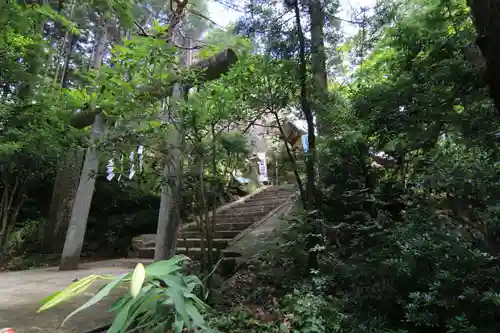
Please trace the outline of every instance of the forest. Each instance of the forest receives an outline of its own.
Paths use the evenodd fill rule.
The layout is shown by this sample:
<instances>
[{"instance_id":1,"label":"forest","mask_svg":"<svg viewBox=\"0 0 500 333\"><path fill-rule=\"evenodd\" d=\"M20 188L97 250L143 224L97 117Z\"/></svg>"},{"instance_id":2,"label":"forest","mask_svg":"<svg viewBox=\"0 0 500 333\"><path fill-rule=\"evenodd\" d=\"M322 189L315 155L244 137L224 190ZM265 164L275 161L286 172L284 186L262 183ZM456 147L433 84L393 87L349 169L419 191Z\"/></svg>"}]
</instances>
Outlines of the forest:
<instances>
[{"instance_id":1,"label":"forest","mask_svg":"<svg viewBox=\"0 0 500 333\"><path fill-rule=\"evenodd\" d=\"M5 0L0 2L0 270L19 270L59 264L70 268L80 261L125 257L134 236L165 231L165 243L155 245L155 263L145 268L140 264L127 276L111 281L83 309L103 298L119 283L131 283L130 292L113 305L116 316L108 332L127 332L130 327L168 332L236 332L351 333L496 332L500 327L500 187L500 21L498 0L381 0L343 16L339 1L315 0L213 0L240 14L238 20L223 28L209 16L210 0ZM182 273L185 256L173 256L177 228L188 219L208 223L211 210L253 190L252 185L235 184L233 171L247 168L250 148L244 135L250 126L263 117L279 135L272 141L269 168L274 183L293 182L297 188L297 207L274 244L238 268L228 283L216 284L211 277L217 267L209 254L191 276ZM308 151L293 150L285 139L284 124L293 117L306 124ZM44 301L47 309L63 301L64 292ZM76 282L81 289L101 277L92 277Z\"/></svg>"}]
</instances>

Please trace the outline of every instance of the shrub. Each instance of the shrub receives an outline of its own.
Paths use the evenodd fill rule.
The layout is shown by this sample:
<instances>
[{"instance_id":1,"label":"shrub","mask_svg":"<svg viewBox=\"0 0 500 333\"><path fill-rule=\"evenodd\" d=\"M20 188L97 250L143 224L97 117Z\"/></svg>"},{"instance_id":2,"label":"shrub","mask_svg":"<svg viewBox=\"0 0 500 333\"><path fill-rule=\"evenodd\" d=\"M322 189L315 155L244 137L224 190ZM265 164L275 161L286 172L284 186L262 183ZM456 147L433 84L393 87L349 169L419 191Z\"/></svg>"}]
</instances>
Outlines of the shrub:
<instances>
[{"instance_id":1,"label":"shrub","mask_svg":"<svg viewBox=\"0 0 500 333\"><path fill-rule=\"evenodd\" d=\"M203 315L209 308L196 294L202 291L203 284L195 275L186 276L181 273L184 263L190 258L178 255L168 260L155 262L146 268L141 264L137 265L133 273L129 273L117 278L110 276L92 275L75 282L65 289L50 296L43 301L39 312L47 310L71 298L84 292L97 280L111 281L98 291L93 297L67 317L65 321L77 313L90 307L108 296L113 289L130 283L130 292L116 300L109 309L117 313L107 333L122 333L131 328L137 328L162 332L170 331L176 333L181 333L185 328L189 331L202 331L207 332L212 331L206 326Z\"/></svg>"}]
</instances>

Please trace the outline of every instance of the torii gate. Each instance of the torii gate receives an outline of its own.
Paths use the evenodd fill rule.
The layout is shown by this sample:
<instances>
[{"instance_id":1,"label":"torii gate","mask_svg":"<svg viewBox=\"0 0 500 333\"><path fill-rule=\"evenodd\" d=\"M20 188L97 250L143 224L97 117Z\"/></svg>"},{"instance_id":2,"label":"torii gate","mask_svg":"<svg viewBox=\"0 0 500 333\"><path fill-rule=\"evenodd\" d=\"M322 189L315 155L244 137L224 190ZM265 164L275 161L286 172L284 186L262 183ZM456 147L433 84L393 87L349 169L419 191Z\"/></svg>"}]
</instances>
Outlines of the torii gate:
<instances>
[{"instance_id":1,"label":"torii gate","mask_svg":"<svg viewBox=\"0 0 500 333\"><path fill-rule=\"evenodd\" d=\"M78 188L75 199L59 268L61 270L72 270L77 269L83 244L89 212L95 186L95 176L82 172L80 178ZM223 74L227 73L230 69L238 60L236 53L231 49L226 49L218 54L187 67L180 73L189 73L194 71L196 74L196 81L192 80L184 83L186 91L195 86L220 78ZM88 108L74 115L70 121L70 125L78 129L82 129L93 124L92 136L95 141L99 139L104 131L104 124L99 110ZM86 155L83 170L98 170L98 161L96 155L95 147L91 145L88 149ZM162 97L172 95L174 84L168 87Z\"/></svg>"}]
</instances>

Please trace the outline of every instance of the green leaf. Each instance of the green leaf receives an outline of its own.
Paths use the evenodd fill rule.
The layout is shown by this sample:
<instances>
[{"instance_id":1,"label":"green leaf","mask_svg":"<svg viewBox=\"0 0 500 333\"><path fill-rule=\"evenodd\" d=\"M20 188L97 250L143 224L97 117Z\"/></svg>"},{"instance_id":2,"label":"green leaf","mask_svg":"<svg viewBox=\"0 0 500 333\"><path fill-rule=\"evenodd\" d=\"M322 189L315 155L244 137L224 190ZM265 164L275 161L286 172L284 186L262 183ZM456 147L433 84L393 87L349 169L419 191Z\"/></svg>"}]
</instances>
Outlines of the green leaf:
<instances>
[{"instance_id":1,"label":"green leaf","mask_svg":"<svg viewBox=\"0 0 500 333\"><path fill-rule=\"evenodd\" d=\"M87 290L94 281L101 277L97 275L91 275L84 278L73 283L65 289L57 292L43 300L40 307L37 312L39 313L55 306L61 303L70 299L75 296L80 294Z\"/></svg>"},{"instance_id":2,"label":"green leaf","mask_svg":"<svg viewBox=\"0 0 500 333\"><path fill-rule=\"evenodd\" d=\"M175 321L173 326L174 326L172 331L175 333L182 333L184 327L186 322L182 317L178 317L180 316L178 315L175 316Z\"/></svg>"},{"instance_id":3,"label":"green leaf","mask_svg":"<svg viewBox=\"0 0 500 333\"><path fill-rule=\"evenodd\" d=\"M134 302L130 309L126 323L124 325L124 329L127 329L141 313L143 313L148 304L151 300L151 296L153 288L153 285L149 284L142 288L140 295L134 299Z\"/></svg>"},{"instance_id":4,"label":"green leaf","mask_svg":"<svg viewBox=\"0 0 500 333\"><path fill-rule=\"evenodd\" d=\"M116 311L117 310L123 306L131 297L130 295L126 295L119 298L114 302L108 310L110 312Z\"/></svg>"},{"instance_id":5,"label":"green leaf","mask_svg":"<svg viewBox=\"0 0 500 333\"><path fill-rule=\"evenodd\" d=\"M166 275L168 276L164 276L162 280L163 280L168 287L173 288L179 291L187 288L187 286L185 282L180 276L174 275Z\"/></svg>"},{"instance_id":6,"label":"green leaf","mask_svg":"<svg viewBox=\"0 0 500 333\"><path fill-rule=\"evenodd\" d=\"M184 293L184 297L187 299L190 299L194 301L194 302L199 308L203 309L207 309L210 307L202 301L199 297L192 293Z\"/></svg>"},{"instance_id":7,"label":"green leaf","mask_svg":"<svg viewBox=\"0 0 500 333\"><path fill-rule=\"evenodd\" d=\"M128 316L130 308L131 308L134 303L134 298L130 298L124 305L124 306L119 309L115 317L111 326L107 332L108 333L122 333L124 329L125 324L127 321Z\"/></svg>"},{"instance_id":8,"label":"green leaf","mask_svg":"<svg viewBox=\"0 0 500 333\"><path fill-rule=\"evenodd\" d=\"M90 307L103 299L108 296L112 289L116 286L129 274L127 273L117 278L113 281L109 283L105 286L89 300L77 309L75 310L66 317L63 322L62 325L74 315L79 312Z\"/></svg>"},{"instance_id":9,"label":"green leaf","mask_svg":"<svg viewBox=\"0 0 500 333\"><path fill-rule=\"evenodd\" d=\"M177 312L181 317L181 318L184 322L184 324L189 326L189 318L188 313L186 307L185 299L180 291L180 290L173 288L168 288L166 294L173 300L175 308Z\"/></svg>"},{"instance_id":10,"label":"green leaf","mask_svg":"<svg viewBox=\"0 0 500 333\"><path fill-rule=\"evenodd\" d=\"M181 270L182 266L181 263L185 261L190 260L190 258L184 255L177 255L169 259L156 262L146 267L146 275L161 278L164 276L168 275Z\"/></svg>"},{"instance_id":11,"label":"green leaf","mask_svg":"<svg viewBox=\"0 0 500 333\"><path fill-rule=\"evenodd\" d=\"M193 325L198 327L204 325L204 321L203 317L193 303L194 302L189 301L187 302L186 303L186 310L190 317L191 317Z\"/></svg>"},{"instance_id":12,"label":"green leaf","mask_svg":"<svg viewBox=\"0 0 500 333\"><path fill-rule=\"evenodd\" d=\"M190 287L193 286L195 287L198 286L203 286L203 282L200 280L198 276L194 275L190 275L184 278L185 283ZM191 292L194 288L190 290Z\"/></svg>"}]
</instances>

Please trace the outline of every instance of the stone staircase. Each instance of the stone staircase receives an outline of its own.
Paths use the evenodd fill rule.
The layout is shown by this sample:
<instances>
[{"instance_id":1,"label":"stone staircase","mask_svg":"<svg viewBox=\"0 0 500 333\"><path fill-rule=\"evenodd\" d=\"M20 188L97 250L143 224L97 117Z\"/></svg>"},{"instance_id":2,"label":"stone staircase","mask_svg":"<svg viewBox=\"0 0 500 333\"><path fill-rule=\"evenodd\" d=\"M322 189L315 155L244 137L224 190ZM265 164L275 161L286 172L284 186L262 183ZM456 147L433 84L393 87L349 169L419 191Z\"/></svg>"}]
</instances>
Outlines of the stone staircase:
<instances>
[{"instance_id":1,"label":"stone staircase","mask_svg":"<svg viewBox=\"0 0 500 333\"><path fill-rule=\"evenodd\" d=\"M213 241L213 251L220 254L225 257L238 257L239 253L227 253L224 249L235 242L244 231L257 224L269 215L272 215L275 210L290 200L295 193L294 187L286 185L280 186L269 186L262 189L256 193L244 197L237 201L221 207L217 210L215 219L216 223L214 240ZM181 228L177 242L177 253L185 254L194 259L201 257L202 253L200 242L200 232L195 223L188 223ZM135 252L128 257L136 257L144 259L150 259L154 258L154 251L156 234L141 235L136 243Z\"/></svg>"}]
</instances>

